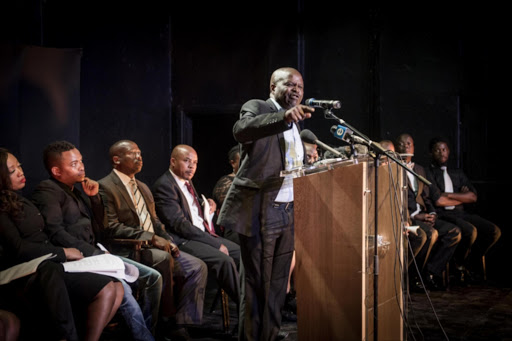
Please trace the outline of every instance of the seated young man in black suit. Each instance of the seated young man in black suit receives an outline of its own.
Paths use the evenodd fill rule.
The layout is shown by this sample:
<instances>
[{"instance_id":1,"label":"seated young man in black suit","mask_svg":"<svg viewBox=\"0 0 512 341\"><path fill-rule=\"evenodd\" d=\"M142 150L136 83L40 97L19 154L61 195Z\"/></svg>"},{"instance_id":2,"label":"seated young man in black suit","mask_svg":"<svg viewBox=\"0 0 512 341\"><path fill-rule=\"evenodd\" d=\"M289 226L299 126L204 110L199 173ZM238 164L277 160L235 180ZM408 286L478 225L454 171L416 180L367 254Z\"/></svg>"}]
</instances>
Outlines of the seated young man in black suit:
<instances>
[{"instance_id":1,"label":"seated young man in black suit","mask_svg":"<svg viewBox=\"0 0 512 341\"><path fill-rule=\"evenodd\" d=\"M431 197L436 206L436 212L440 218L457 225L461 230L461 241L457 247L454 256L456 279L460 284L466 284L478 277L483 278L482 258L500 238L501 232L498 226L476 214L470 213L465 209L465 205L477 203L477 191L462 169L448 168L450 152L449 143L446 138L439 137L431 140L429 144L429 149L432 162L428 169L427 176L433 184Z\"/></svg>"}]
</instances>

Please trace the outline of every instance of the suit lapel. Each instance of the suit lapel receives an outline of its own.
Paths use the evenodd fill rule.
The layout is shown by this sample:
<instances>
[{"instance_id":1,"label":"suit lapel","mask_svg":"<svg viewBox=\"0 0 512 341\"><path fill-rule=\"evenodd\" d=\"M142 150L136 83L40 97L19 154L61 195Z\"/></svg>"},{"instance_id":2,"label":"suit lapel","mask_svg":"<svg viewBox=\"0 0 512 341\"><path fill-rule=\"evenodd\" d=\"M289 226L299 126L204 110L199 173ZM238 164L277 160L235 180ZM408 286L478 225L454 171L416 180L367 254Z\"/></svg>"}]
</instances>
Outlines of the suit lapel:
<instances>
[{"instance_id":1,"label":"suit lapel","mask_svg":"<svg viewBox=\"0 0 512 341\"><path fill-rule=\"evenodd\" d=\"M147 210L150 215L151 219L152 218L151 213L148 204L149 200L148 198L148 194L145 189L145 188L139 180L135 179L139 190L144 200L146 207Z\"/></svg>"},{"instance_id":2,"label":"suit lapel","mask_svg":"<svg viewBox=\"0 0 512 341\"><path fill-rule=\"evenodd\" d=\"M422 195L424 188L424 183L421 181L417 180L418 190L416 199L417 201L422 207L424 210L426 207L425 203L422 196ZM413 169L417 174L423 176L421 177L425 177L425 175L419 166L418 168L416 164L415 164L413 168Z\"/></svg>"},{"instance_id":3,"label":"suit lapel","mask_svg":"<svg viewBox=\"0 0 512 341\"><path fill-rule=\"evenodd\" d=\"M121 180L118 175L113 172L112 170L111 176L112 182L118 187L119 191L121 194L126 203L137 217L138 217L134 203L127 190L126 187Z\"/></svg>"},{"instance_id":4,"label":"suit lapel","mask_svg":"<svg viewBox=\"0 0 512 341\"><path fill-rule=\"evenodd\" d=\"M172 185L176 188L176 191L180 199L182 209L184 210L189 220L192 221L192 215L189 207L188 202L180 187L174 178L172 174L168 170L167 175L167 176Z\"/></svg>"},{"instance_id":5,"label":"suit lapel","mask_svg":"<svg viewBox=\"0 0 512 341\"><path fill-rule=\"evenodd\" d=\"M283 169L286 161L286 154L285 156L286 151L286 147L285 143L284 134L283 132L279 133L278 133L276 137L278 141L280 148L281 159L283 167ZM266 101L269 105L272 113L278 112L278 110L273 101L270 98Z\"/></svg>"}]
</instances>

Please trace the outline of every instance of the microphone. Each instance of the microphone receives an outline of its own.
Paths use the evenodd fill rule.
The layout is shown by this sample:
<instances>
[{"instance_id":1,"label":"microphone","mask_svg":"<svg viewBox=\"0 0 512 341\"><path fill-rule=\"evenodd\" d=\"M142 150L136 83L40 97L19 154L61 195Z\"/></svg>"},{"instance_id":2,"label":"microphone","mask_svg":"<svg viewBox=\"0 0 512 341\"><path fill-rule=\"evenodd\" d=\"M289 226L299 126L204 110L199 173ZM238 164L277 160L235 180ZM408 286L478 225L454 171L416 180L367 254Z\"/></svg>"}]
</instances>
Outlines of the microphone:
<instances>
[{"instance_id":1,"label":"microphone","mask_svg":"<svg viewBox=\"0 0 512 341\"><path fill-rule=\"evenodd\" d=\"M405 161L407 157L413 157L414 155L415 154L407 153L398 153L399 156L402 161Z\"/></svg>"},{"instance_id":2,"label":"microphone","mask_svg":"<svg viewBox=\"0 0 512 341\"><path fill-rule=\"evenodd\" d=\"M336 126L332 126L331 128L331 132L335 137L344 141L348 143L352 143L353 142L357 144L369 145L368 144L368 142L362 138L353 134L353 131L346 127L342 125L338 125Z\"/></svg>"},{"instance_id":3,"label":"microphone","mask_svg":"<svg viewBox=\"0 0 512 341\"><path fill-rule=\"evenodd\" d=\"M324 143L318 140L318 139L315 134L311 131L307 129L303 129L300 134L301 140L306 143L315 144L319 146L325 150L327 150L337 156L343 156L340 152Z\"/></svg>"},{"instance_id":4,"label":"microphone","mask_svg":"<svg viewBox=\"0 0 512 341\"><path fill-rule=\"evenodd\" d=\"M335 125L331 127L331 133L337 138L346 142L351 145L351 150L352 156L368 154L368 150L369 142L362 138L353 134L353 131L346 127L342 125Z\"/></svg>"},{"instance_id":5,"label":"microphone","mask_svg":"<svg viewBox=\"0 0 512 341\"><path fill-rule=\"evenodd\" d=\"M341 106L341 102L337 100L317 100L314 98L310 98L305 101L306 106L319 107L326 109L339 109Z\"/></svg>"},{"instance_id":6,"label":"microphone","mask_svg":"<svg viewBox=\"0 0 512 341\"><path fill-rule=\"evenodd\" d=\"M346 127L342 125L333 125L331 128L331 132L334 136L335 137L348 143L352 143L351 142L350 138L353 137L353 132L349 129Z\"/></svg>"}]
</instances>

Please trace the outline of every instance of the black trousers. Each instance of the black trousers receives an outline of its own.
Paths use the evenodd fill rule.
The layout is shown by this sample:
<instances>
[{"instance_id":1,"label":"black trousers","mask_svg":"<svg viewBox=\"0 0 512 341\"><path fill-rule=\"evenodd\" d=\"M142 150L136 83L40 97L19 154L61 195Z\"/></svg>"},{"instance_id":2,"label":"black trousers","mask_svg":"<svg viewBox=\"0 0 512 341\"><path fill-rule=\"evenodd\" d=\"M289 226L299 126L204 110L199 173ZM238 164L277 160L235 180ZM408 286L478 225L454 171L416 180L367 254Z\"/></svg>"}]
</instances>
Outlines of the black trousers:
<instances>
[{"instance_id":1,"label":"black trousers","mask_svg":"<svg viewBox=\"0 0 512 341\"><path fill-rule=\"evenodd\" d=\"M457 265L464 266L470 265L467 259L471 259L475 261L485 255L490 248L497 242L501 235L501 230L493 223L477 215L458 211L448 211L440 213L440 217L444 220L448 221L458 226L461 230L461 240L454 254L454 259Z\"/></svg>"},{"instance_id":2,"label":"black trousers","mask_svg":"<svg viewBox=\"0 0 512 341\"><path fill-rule=\"evenodd\" d=\"M244 323L245 340L276 340L281 326L281 310L284 305L290 266L294 249L294 239L293 204L289 205L284 204L273 207L275 214L285 218L281 220L285 224L269 226L263 229L259 235L249 237L240 235L240 243L243 263L245 268L245 300Z\"/></svg>"},{"instance_id":3,"label":"black trousers","mask_svg":"<svg viewBox=\"0 0 512 341\"><path fill-rule=\"evenodd\" d=\"M430 254L426 259L424 269L428 272L437 276L442 276L443 272L446 268L447 263L450 261L461 238L461 233L459 228L453 224L439 219L437 219L433 228L437 231L437 240L433 242L432 248ZM415 221L415 224L419 225L422 229L429 230L433 229L427 224L420 221ZM429 234L427 231L427 237Z\"/></svg>"},{"instance_id":4,"label":"black trousers","mask_svg":"<svg viewBox=\"0 0 512 341\"><path fill-rule=\"evenodd\" d=\"M206 263L208 269L208 273L212 275L216 278L219 285L238 306L240 302L240 281L238 269L240 261L240 246L229 240L219 237L228 250L229 256L217 249L207 244L191 240L188 241L179 245L179 249L200 259Z\"/></svg>"}]
</instances>

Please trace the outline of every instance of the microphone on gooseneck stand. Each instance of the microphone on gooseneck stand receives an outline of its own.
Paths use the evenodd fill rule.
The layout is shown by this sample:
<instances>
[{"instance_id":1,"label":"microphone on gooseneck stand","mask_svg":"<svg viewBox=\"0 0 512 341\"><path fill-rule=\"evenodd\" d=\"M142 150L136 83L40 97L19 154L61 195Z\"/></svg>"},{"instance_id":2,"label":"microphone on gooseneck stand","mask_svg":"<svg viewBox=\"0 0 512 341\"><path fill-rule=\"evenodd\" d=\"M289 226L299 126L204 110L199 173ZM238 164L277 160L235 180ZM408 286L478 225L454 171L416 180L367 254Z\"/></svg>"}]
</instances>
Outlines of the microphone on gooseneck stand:
<instances>
[{"instance_id":1,"label":"microphone on gooseneck stand","mask_svg":"<svg viewBox=\"0 0 512 341\"><path fill-rule=\"evenodd\" d=\"M351 130L346 127L342 125L333 125L331 128L331 132L334 136L335 137L348 143L352 142L349 137L354 133Z\"/></svg>"},{"instance_id":2,"label":"microphone on gooseneck stand","mask_svg":"<svg viewBox=\"0 0 512 341\"><path fill-rule=\"evenodd\" d=\"M358 154L363 155L368 154L368 142L362 138L354 134L352 130L342 125L333 125L331 128L331 133L337 138L349 144L350 146L352 156L357 157Z\"/></svg>"},{"instance_id":3,"label":"microphone on gooseneck stand","mask_svg":"<svg viewBox=\"0 0 512 341\"><path fill-rule=\"evenodd\" d=\"M319 140L313 132L307 129L303 129L300 134L301 140L307 143L314 144L315 144L324 149L325 150L329 151L335 155L338 156L343 156L340 152L324 143Z\"/></svg>"},{"instance_id":4,"label":"microphone on gooseneck stand","mask_svg":"<svg viewBox=\"0 0 512 341\"><path fill-rule=\"evenodd\" d=\"M326 109L339 109L341 106L341 102L338 100L318 100L314 98L310 98L305 101L306 106L319 107Z\"/></svg>"}]
</instances>

